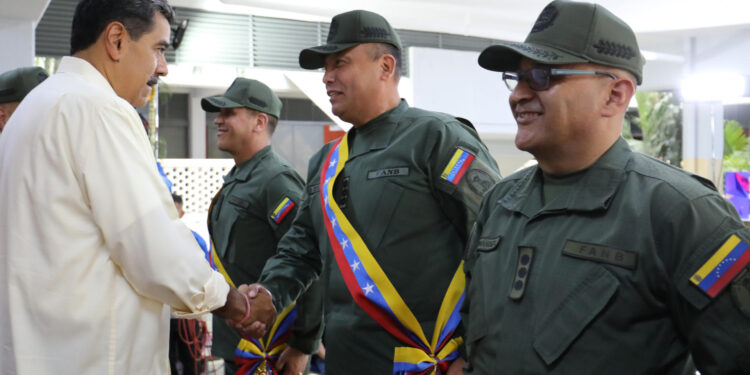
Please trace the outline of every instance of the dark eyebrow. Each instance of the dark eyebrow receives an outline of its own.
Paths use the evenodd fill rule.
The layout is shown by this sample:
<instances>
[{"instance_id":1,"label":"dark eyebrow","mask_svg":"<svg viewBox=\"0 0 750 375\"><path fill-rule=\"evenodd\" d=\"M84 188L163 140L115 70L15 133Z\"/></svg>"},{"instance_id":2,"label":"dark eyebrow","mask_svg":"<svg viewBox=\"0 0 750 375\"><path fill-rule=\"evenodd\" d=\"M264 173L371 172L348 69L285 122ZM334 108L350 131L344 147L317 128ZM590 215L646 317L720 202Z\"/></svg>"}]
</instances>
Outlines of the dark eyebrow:
<instances>
[{"instance_id":1,"label":"dark eyebrow","mask_svg":"<svg viewBox=\"0 0 750 375\"><path fill-rule=\"evenodd\" d=\"M159 46L166 48L168 48L170 45L170 43L164 40L158 41L156 45Z\"/></svg>"}]
</instances>

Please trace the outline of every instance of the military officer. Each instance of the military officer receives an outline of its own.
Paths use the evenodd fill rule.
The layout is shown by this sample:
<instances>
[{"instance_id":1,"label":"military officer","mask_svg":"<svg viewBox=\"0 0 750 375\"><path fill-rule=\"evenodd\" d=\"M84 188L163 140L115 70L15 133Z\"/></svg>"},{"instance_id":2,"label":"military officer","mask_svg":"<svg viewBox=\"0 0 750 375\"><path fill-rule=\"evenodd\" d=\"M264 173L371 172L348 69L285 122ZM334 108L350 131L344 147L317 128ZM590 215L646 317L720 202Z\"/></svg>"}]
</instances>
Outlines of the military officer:
<instances>
[{"instance_id":1,"label":"military officer","mask_svg":"<svg viewBox=\"0 0 750 375\"><path fill-rule=\"evenodd\" d=\"M499 173L495 162L473 128L450 115L413 108L400 98L397 87L400 73L401 45L399 37L386 20L379 14L358 10L333 16L326 45L301 50L299 60L302 67L308 69L324 68L323 82L335 115L354 126L346 136L325 146L311 159L306 194L292 228L280 241L278 254L267 261L260 283L270 291L278 310L288 304L324 270L321 281L326 285L326 374L381 374L439 368L444 372L457 356L462 339L455 331L458 320L457 308L463 291L463 274L459 267L465 244L483 193L499 179Z\"/></svg>"},{"instance_id":2,"label":"military officer","mask_svg":"<svg viewBox=\"0 0 750 375\"><path fill-rule=\"evenodd\" d=\"M553 1L542 11L524 43L503 43L484 49L479 58L480 66L500 73L512 92L509 101L518 126L515 146L534 155L539 164L513 174L494 186L484 199L466 254L467 299L464 305L468 359L465 374L695 374L693 363L703 374L737 374L750 372L750 276L748 271L750 231L742 225L734 208L704 179L631 150L620 136L623 118L636 86L642 82L643 59L634 34L628 25L600 5L581 2Z\"/></svg>"},{"instance_id":3,"label":"military officer","mask_svg":"<svg viewBox=\"0 0 750 375\"><path fill-rule=\"evenodd\" d=\"M218 127L217 142L219 149L230 153L236 164L225 178L224 185L214 199L209 214L209 230L213 241L216 266L234 283L257 282L265 260L275 254L278 241L289 228L302 200L304 184L297 172L270 145L283 104L268 86L256 80L237 78L223 95L204 98L200 103L206 112L219 112L214 124ZM223 320L214 318L213 352L225 360L226 373L234 373L241 367L244 373L270 373L271 367L280 374L296 375L305 369L310 353L316 352L322 329L322 305L315 306L301 302L295 313L297 318L290 329L291 337L270 343L267 338L258 342L243 340L240 346L241 354L235 363L234 357L242 337ZM257 351L269 353L271 360L264 362L264 358L253 357L248 346L259 344ZM278 347L283 341L288 345L280 355ZM317 293L318 289L314 288L308 293ZM268 335L283 334L269 331ZM314 298L314 302L319 303L320 298Z\"/></svg>"},{"instance_id":4,"label":"military officer","mask_svg":"<svg viewBox=\"0 0 750 375\"><path fill-rule=\"evenodd\" d=\"M48 77L47 71L40 67L22 67L0 74L0 133L10 117L25 96L34 88Z\"/></svg>"}]
</instances>

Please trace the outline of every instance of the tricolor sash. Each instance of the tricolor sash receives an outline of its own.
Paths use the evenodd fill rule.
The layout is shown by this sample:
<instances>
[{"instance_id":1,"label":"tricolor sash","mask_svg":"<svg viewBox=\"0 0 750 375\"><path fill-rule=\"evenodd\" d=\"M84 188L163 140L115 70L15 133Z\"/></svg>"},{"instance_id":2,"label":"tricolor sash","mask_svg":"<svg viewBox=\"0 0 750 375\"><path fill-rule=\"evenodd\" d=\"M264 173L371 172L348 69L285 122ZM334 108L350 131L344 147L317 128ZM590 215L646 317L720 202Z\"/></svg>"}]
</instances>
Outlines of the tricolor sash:
<instances>
[{"instance_id":1,"label":"tricolor sash","mask_svg":"<svg viewBox=\"0 0 750 375\"><path fill-rule=\"evenodd\" d=\"M297 316L296 303L292 303L283 310L277 317L271 329L264 339L247 338L243 337L235 350L235 363L240 366L234 375L252 375L258 373L279 375L274 366L280 355L287 346L287 341L291 334L291 327ZM211 251L212 266L223 275L225 279L232 287L236 287L223 266L220 259L215 251ZM210 228L211 212L216 199L220 195L221 189L214 198L209 208L208 219ZM211 248L214 249L213 239L210 240Z\"/></svg>"},{"instance_id":2,"label":"tricolor sash","mask_svg":"<svg viewBox=\"0 0 750 375\"><path fill-rule=\"evenodd\" d=\"M459 356L458 348L463 341L461 337L453 337L454 332L460 321L459 310L464 298L465 280L462 261L452 279L441 305L431 341L428 341L419 323L381 268L360 236L340 209L333 196L333 185L348 159L348 134L333 146L326 159L320 174L321 188L321 202L326 229L339 269L354 300L364 311L392 335L408 346L395 348L393 374L444 374L453 360Z\"/></svg>"}]
</instances>

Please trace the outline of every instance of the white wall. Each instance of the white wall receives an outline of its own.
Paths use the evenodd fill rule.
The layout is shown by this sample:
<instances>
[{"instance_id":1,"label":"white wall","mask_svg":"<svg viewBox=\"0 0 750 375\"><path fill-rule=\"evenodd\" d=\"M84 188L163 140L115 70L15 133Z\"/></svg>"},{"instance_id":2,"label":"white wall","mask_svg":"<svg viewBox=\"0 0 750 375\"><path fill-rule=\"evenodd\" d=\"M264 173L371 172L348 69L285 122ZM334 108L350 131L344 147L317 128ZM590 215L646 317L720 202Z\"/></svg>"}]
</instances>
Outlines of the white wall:
<instances>
[{"instance_id":1,"label":"white wall","mask_svg":"<svg viewBox=\"0 0 750 375\"><path fill-rule=\"evenodd\" d=\"M531 159L531 155L516 149L513 141L516 131L516 125L511 113L508 102L509 92L502 81L500 73L488 71L480 67L477 62L479 52L472 52L415 47L409 49L410 76L413 89L413 106L425 109L448 113L469 119L475 126L498 164L502 174L506 176Z\"/></svg>"},{"instance_id":2,"label":"white wall","mask_svg":"<svg viewBox=\"0 0 750 375\"><path fill-rule=\"evenodd\" d=\"M34 24L31 20L20 20L0 17L0 57L0 73L23 66L33 66L35 53Z\"/></svg>"}]
</instances>

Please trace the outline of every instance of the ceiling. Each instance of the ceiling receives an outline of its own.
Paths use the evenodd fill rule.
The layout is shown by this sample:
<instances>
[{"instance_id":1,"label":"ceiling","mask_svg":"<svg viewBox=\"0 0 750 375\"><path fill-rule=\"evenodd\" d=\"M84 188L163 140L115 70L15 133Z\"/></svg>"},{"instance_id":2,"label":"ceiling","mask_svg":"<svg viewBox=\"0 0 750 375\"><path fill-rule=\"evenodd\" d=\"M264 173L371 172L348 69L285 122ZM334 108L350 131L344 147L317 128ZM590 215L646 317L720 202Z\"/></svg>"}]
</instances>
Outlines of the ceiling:
<instances>
[{"instance_id":1,"label":"ceiling","mask_svg":"<svg viewBox=\"0 0 750 375\"><path fill-rule=\"evenodd\" d=\"M318 21L329 21L333 15L352 9L366 9L382 14L397 28L458 34L506 40L523 40L541 10L549 0L328 0L317 1L301 0L171 0L170 4L203 9ZM691 33L701 29L738 25L750 25L750 0L643 0L595 0L626 21L639 35L677 31L682 35Z\"/></svg>"}]
</instances>

